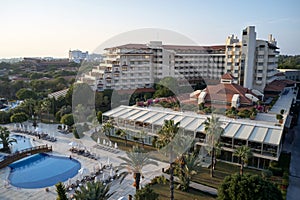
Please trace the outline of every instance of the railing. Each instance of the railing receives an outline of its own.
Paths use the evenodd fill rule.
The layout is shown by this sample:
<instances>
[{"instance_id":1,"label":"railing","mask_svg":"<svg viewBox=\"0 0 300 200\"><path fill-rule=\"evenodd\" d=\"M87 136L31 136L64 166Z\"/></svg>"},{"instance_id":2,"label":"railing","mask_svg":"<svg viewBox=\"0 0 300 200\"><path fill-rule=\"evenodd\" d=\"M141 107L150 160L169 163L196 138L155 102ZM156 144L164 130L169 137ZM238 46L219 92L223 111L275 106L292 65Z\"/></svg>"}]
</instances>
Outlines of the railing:
<instances>
[{"instance_id":1,"label":"railing","mask_svg":"<svg viewBox=\"0 0 300 200\"><path fill-rule=\"evenodd\" d=\"M5 159L0 162L0 169L7 166L12 163L25 157L39 153L47 152L51 152L52 150L52 146L45 145L41 145L39 146L33 147L25 149L9 155L4 158Z\"/></svg>"}]
</instances>

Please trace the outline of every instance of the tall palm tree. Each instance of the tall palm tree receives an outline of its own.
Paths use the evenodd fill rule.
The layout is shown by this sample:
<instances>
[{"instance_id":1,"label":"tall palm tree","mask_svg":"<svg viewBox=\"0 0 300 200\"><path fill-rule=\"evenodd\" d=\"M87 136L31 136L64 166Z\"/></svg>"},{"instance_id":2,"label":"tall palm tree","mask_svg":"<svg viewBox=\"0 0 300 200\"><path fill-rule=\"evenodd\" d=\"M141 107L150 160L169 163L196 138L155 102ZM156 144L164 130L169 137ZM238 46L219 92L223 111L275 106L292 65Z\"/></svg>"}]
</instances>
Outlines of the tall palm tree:
<instances>
[{"instance_id":1,"label":"tall palm tree","mask_svg":"<svg viewBox=\"0 0 300 200\"><path fill-rule=\"evenodd\" d=\"M127 131L125 130L120 128L119 130L118 128L118 134L120 137L124 137L125 142L125 146L127 146Z\"/></svg>"},{"instance_id":2,"label":"tall palm tree","mask_svg":"<svg viewBox=\"0 0 300 200\"><path fill-rule=\"evenodd\" d=\"M198 172L201 166L201 161L197 155L193 153L194 154L187 154L182 156L184 161L183 165L181 162L177 167L178 172L179 170L179 183L177 187L177 189L181 189L183 191L188 191L190 182L193 176L193 175L197 174L197 170ZM182 164L183 166L180 165Z\"/></svg>"},{"instance_id":3,"label":"tall palm tree","mask_svg":"<svg viewBox=\"0 0 300 200\"><path fill-rule=\"evenodd\" d=\"M244 145L236 149L233 155L238 157L239 158L241 163L240 166L240 175L243 175L243 168L245 163L247 163L249 158L252 157L252 153L250 148L247 146Z\"/></svg>"},{"instance_id":4,"label":"tall palm tree","mask_svg":"<svg viewBox=\"0 0 300 200\"><path fill-rule=\"evenodd\" d=\"M10 133L8 129L5 127L0 126L0 144L4 145L3 146L3 150L5 151L9 151L9 144L11 144L15 142L16 144L17 142L17 140L13 138L11 138L9 137Z\"/></svg>"},{"instance_id":5,"label":"tall palm tree","mask_svg":"<svg viewBox=\"0 0 300 200\"><path fill-rule=\"evenodd\" d=\"M110 120L109 120L103 124L102 125L102 130L104 133L109 135L110 136L111 131L114 127L113 122Z\"/></svg>"},{"instance_id":6,"label":"tall palm tree","mask_svg":"<svg viewBox=\"0 0 300 200\"><path fill-rule=\"evenodd\" d=\"M74 194L74 198L77 200L107 200L115 193L109 193L110 187L110 185L103 185L102 182L87 182L86 186L81 186L79 190L76 190Z\"/></svg>"},{"instance_id":7,"label":"tall palm tree","mask_svg":"<svg viewBox=\"0 0 300 200\"><path fill-rule=\"evenodd\" d=\"M174 187L173 160L174 155L173 150L174 147L173 146L172 141L176 135L179 129L179 123L178 121L175 125L174 120L165 120L164 124L160 131L158 132L158 136L156 142L155 140L156 147L160 149L164 147L167 147L167 150L169 154L169 159L170 168L169 166L170 177L169 182L170 180L170 199L173 200L174 200Z\"/></svg>"},{"instance_id":8,"label":"tall palm tree","mask_svg":"<svg viewBox=\"0 0 300 200\"><path fill-rule=\"evenodd\" d=\"M124 157L118 157L121 159L126 162L120 164L120 170L126 167L127 171L121 173L120 176L122 177L120 182L122 182L127 175L133 173L133 176L135 180L134 185L136 188L136 190L139 190L140 186L140 179L142 175L142 170L144 166L152 164L158 166L158 163L152 160L150 160L149 154L143 151L143 149L142 149L137 146L135 147L133 147L132 151L126 152L128 158Z\"/></svg>"},{"instance_id":9,"label":"tall palm tree","mask_svg":"<svg viewBox=\"0 0 300 200\"><path fill-rule=\"evenodd\" d=\"M204 121L206 137L206 141L211 149L210 151L211 157L211 175L213 178L214 174L214 170L216 162L215 153L216 155L216 149L219 145L219 140L221 135L224 131L224 130L221 126L221 121L220 123L219 118L212 114L210 118L209 116L205 122Z\"/></svg>"}]
</instances>

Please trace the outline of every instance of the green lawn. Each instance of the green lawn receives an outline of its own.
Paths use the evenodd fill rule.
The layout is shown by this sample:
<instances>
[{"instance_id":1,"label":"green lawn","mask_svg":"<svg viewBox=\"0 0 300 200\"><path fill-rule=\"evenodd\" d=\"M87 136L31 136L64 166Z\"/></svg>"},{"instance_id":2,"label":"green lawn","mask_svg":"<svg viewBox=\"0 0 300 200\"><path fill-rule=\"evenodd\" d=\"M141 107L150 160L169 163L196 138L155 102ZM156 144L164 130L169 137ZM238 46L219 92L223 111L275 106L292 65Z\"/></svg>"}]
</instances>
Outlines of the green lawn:
<instances>
[{"instance_id":1,"label":"green lawn","mask_svg":"<svg viewBox=\"0 0 300 200\"><path fill-rule=\"evenodd\" d=\"M217 162L216 168L214 172L214 177L212 178L210 174L210 169L206 168L201 168L201 170L194 176L192 180L195 182L212 187L217 188L220 186L224 178L229 175L236 173L240 173L239 172L240 167L238 166L222 162L218 161L220 162ZM259 170L244 168L244 173L258 174L259 176L261 173L261 171Z\"/></svg>"},{"instance_id":2,"label":"green lawn","mask_svg":"<svg viewBox=\"0 0 300 200\"><path fill-rule=\"evenodd\" d=\"M215 197L193 189L191 189L187 192L183 192L179 190L175 189L174 192L174 199L177 200L211 200L215 199ZM159 194L159 200L169 200L169 192L170 194L169 186L167 183L166 185L160 184L156 184L151 186L155 192Z\"/></svg>"}]
</instances>

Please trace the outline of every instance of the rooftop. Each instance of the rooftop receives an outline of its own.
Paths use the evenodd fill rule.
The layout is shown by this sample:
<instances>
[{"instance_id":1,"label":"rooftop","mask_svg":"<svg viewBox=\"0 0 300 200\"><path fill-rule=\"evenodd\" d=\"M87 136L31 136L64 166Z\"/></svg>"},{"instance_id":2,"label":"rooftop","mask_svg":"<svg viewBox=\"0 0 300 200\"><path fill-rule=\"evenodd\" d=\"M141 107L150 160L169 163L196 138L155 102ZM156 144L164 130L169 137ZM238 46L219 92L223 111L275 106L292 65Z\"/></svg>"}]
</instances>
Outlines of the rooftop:
<instances>
[{"instance_id":1,"label":"rooftop","mask_svg":"<svg viewBox=\"0 0 300 200\"><path fill-rule=\"evenodd\" d=\"M152 107L144 108L133 106L120 106L107 112L103 113L103 116L120 119L129 120L137 122L146 123L162 126L165 120L174 120L175 123L180 122L180 127L186 130L194 132L205 130L203 124L210 115L202 115L192 112L183 112L175 111L168 109ZM257 142L271 144L275 145L279 145L281 140L283 128L281 127L275 126L274 122L270 122L254 120L234 119L228 118L223 116L219 116L222 123L222 126L225 130L223 136L238 139L250 140Z\"/></svg>"}]
</instances>

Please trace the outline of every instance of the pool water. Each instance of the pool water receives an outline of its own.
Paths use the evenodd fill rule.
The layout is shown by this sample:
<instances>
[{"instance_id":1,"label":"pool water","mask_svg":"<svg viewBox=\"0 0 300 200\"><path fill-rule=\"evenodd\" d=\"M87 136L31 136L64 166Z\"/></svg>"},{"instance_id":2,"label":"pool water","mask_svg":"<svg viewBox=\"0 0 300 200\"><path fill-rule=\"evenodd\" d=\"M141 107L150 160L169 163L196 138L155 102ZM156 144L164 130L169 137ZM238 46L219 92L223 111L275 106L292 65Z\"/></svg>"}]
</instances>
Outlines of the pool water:
<instances>
[{"instance_id":1,"label":"pool water","mask_svg":"<svg viewBox=\"0 0 300 200\"><path fill-rule=\"evenodd\" d=\"M11 171L9 177L10 184L16 187L23 188L41 188L55 185L56 183L61 182L67 181L68 179L73 177L77 174L79 169L81 168L81 164L76 160L58 156L54 156L43 153L37 154L15 162L9 165Z\"/></svg>"},{"instance_id":2,"label":"pool water","mask_svg":"<svg viewBox=\"0 0 300 200\"><path fill-rule=\"evenodd\" d=\"M25 136L17 135L12 135L11 138L13 138L17 140L17 143L12 143L12 153L28 148L32 147L32 145L30 139L31 138L26 138ZM3 146L2 143L1 145L0 143L0 150Z\"/></svg>"},{"instance_id":3,"label":"pool water","mask_svg":"<svg viewBox=\"0 0 300 200\"><path fill-rule=\"evenodd\" d=\"M12 152L20 151L21 150L32 147L32 145L30 140L31 139L24 136L18 135L12 135L12 138L15 138L17 141L17 143L12 143Z\"/></svg>"}]
</instances>

